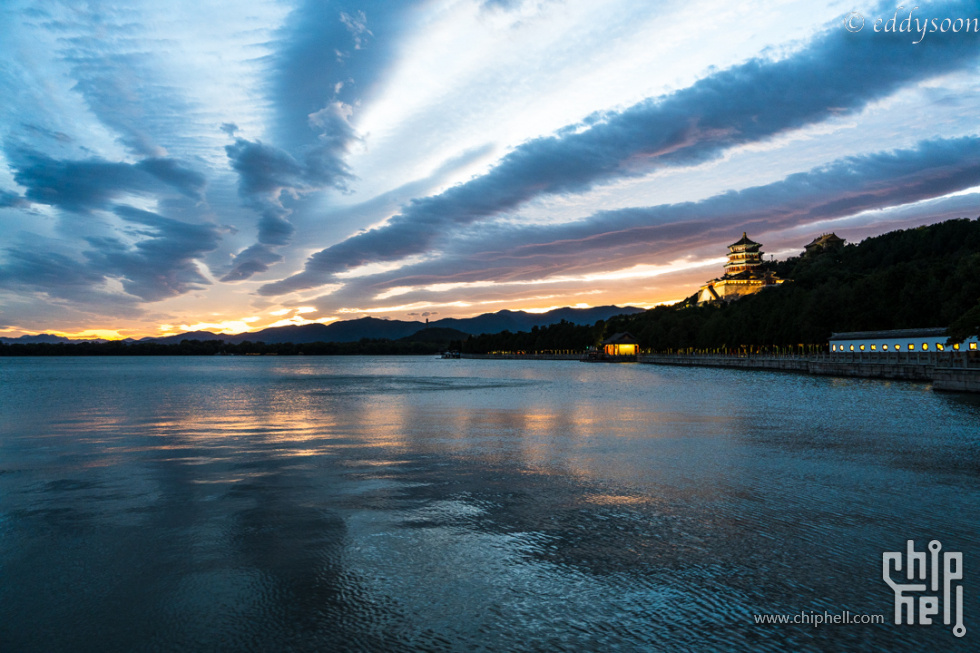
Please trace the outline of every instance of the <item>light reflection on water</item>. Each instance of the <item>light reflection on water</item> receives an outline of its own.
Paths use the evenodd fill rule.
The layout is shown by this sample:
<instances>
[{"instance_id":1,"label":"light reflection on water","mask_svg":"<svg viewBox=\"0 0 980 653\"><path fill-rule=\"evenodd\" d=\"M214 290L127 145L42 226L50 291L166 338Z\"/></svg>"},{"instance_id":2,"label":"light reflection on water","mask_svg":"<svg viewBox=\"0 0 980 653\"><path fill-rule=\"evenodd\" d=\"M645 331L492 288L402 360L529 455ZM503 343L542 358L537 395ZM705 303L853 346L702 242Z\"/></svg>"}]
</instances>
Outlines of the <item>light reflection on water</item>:
<instances>
[{"instance_id":1,"label":"light reflection on water","mask_svg":"<svg viewBox=\"0 0 980 653\"><path fill-rule=\"evenodd\" d=\"M971 561L980 559L980 402L970 397L936 394L921 385L731 371L547 362L436 360L428 358L67 358L0 360L0 650L607 650L975 650L979 607L967 605L968 637L957 641L946 626L754 626L753 613L843 612L892 615L892 595L880 578L882 552L935 538L965 555L967 600L979 595Z\"/></svg>"}]
</instances>

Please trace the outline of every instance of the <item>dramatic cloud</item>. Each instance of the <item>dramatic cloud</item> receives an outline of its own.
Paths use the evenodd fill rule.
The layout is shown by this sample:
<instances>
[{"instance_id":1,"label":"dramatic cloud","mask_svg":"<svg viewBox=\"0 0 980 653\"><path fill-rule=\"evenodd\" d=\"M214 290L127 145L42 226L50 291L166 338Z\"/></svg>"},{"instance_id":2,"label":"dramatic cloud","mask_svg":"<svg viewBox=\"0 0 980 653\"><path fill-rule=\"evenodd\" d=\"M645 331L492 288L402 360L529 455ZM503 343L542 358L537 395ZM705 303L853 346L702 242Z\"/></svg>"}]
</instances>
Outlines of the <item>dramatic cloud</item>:
<instances>
[{"instance_id":1,"label":"dramatic cloud","mask_svg":"<svg viewBox=\"0 0 980 653\"><path fill-rule=\"evenodd\" d=\"M353 107L372 86L392 53L397 40L400 16L411 7L409 3L361 2L341 2L325 7L322 2L306 1L292 12L282 31L283 47L273 59L277 82L274 87L279 123L276 132L281 148L239 138L225 149L233 167L240 174L240 193L260 215L258 242L237 255L232 269L221 281L239 281L261 272L282 259L275 248L287 244L295 229L288 219L291 212L282 205L282 193L294 195L325 189L347 190L347 184L353 177L344 159L358 137L350 123ZM234 134L235 125L223 125L227 133Z\"/></svg>"},{"instance_id":2,"label":"dramatic cloud","mask_svg":"<svg viewBox=\"0 0 980 653\"><path fill-rule=\"evenodd\" d=\"M0 190L0 208L25 208L30 204L26 199L17 194L6 191Z\"/></svg>"},{"instance_id":3,"label":"dramatic cloud","mask_svg":"<svg viewBox=\"0 0 980 653\"><path fill-rule=\"evenodd\" d=\"M171 159L149 158L134 164L107 161L97 158L81 160L57 160L38 152L18 150L13 152L12 158L17 167L13 179L26 189L25 196L28 200L77 212L106 208L112 200L124 193L150 194L174 191L196 200L202 199L206 181L202 175Z\"/></svg>"},{"instance_id":4,"label":"dramatic cloud","mask_svg":"<svg viewBox=\"0 0 980 653\"><path fill-rule=\"evenodd\" d=\"M278 253L273 246L258 243L249 247L235 255L233 269L221 278L222 282L242 281L247 279L255 274L263 272L276 263L282 261L283 257ZM260 225L260 233L263 226Z\"/></svg>"},{"instance_id":5,"label":"dramatic cloud","mask_svg":"<svg viewBox=\"0 0 980 653\"><path fill-rule=\"evenodd\" d=\"M697 202L600 212L583 220L552 226L493 225L461 232L451 243L451 255L350 283L331 303L365 297L395 295L402 303L434 298L460 284L503 284L545 280L551 277L588 273L607 268L612 257L623 267L640 262L667 263L680 252L697 250L706 243L722 241L739 232L772 232L811 225L871 210L904 205L980 186L980 137L923 142L915 149L849 157L769 185L728 192Z\"/></svg>"},{"instance_id":6,"label":"dramatic cloud","mask_svg":"<svg viewBox=\"0 0 980 653\"><path fill-rule=\"evenodd\" d=\"M794 174L777 183L730 192L694 203L647 208L633 208L599 213L583 221L551 227L505 230L506 236L500 240L495 256L515 260L558 256L564 258L599 255L601 250L632 246L676 247L677 243L664 238L665 232L682 232L700 238L714 232L722 235L741 230L772 230L854 215L867 210L903 205L948 194L980 185L980 137L925 142L913 149L846 158L807 172ZM483 250L472 254L485 262L492 254ZM486 233L480 240L486 246Z\"/></svg>"},{"instance_id":7,"label":"dramatic cloud","mask_svg":"<svg viewBox=\"0 0 980 653\"><path fill-rule=\"evenodd\" d=\"M94 268L121 279L125 291L146 301L155 301L184 293L210 283L196 267L195 260L217 247L219 236L217 229L210 225L190 224L164 217L157 214L119 205L114 212L126 222L146 228L133 230L132 235L140 239L130 246L115 238L88 238L92 250L84 252Z\"/></svg>"},{"instance_id":8,"label":"dramatic cloud","mask_svg":"<svg viewBox=\"0 0 980 653\"><path fill-rule=\"evenodd\" d=\"M788 0L755 12L721 2L599 4L585 0L455 0L448 2L365 0L244 0L238 3L112 2L0 2L0 287L0 315L12 330L123 328L126 335L147 335L164 325L225 324L260 326L276 312L317 303L319 321L350 316L344 309L394 317L457 316L475 311L605 302L610 289L639 304L674 298L718 256L718 247L747 229L784 253L819 225L868 225L868 230L937 219L967 206L977 184L980 34L970 30L928 33L875 29L877 18L962 19L976 15L976 1L958 0L898 10L893 2L863 9L867 22L860 33L847 32L838 7ZM655 278L633 284L608 280Z\"/></svg>"},{"instance_id":9,"label":"dramatic cloud","mask_svg":"<svg viewBox=\"0 0 980 653\"><path fill-rule=\"evenodd\" d=\"M261 294L277 295L313 287L329 281L333 274L372 262L396 260L428 250L444 232L497 215L545 194L578 193L615 178L647 173L659 167L698 164L734 146L770 138L778 134L858 110L904 86L975 63L978 55L974 39L938 39L927 48L910 47L908 33L847 33L836 24L802 50L781 60L757 59L710 75L692 86L665 97L643 101L623 111L598 114L551 137L538 138L518 146L486 174L433 197L416 200L381 227L355 235L312 256L303 272L283 281L264 285ZM966 11L970 3L953 3L947 9Z\"/></svg>"},{"instance_id":10,"label":"dramatic cloud","mask_svg":"<svg viewBox=\"0 0 980 653\"><path fill-rule=\"evenodd\" d=\"M7 248L5 251L7 262L0 267L0 287L11 289L25 289L41 291L56 297L68 299L78 299L99 298L99 293L93 292L92 288L102 285L106 280L105 274L92 269L84 263L59 253L38 251L26 248Z\"/></svg>"},{"instance_id":11,"label":"dramatic cloud","mask_svg":"<svg viewBox=\"0 0 980 653\"><path fill-rule=\"evenodd\" d=\"M347 129L346 120L337 123L336 107L354 107L368 97L396 55L403 34L411 26L404 21L418 3L377 0L358 2L347 0L325 4L319 0L302 0L289 15L279 34L279 46L271 62L275 72L271 89L278 117L275 135L277 142L287 151L298 153L305 148L318 149L321 160L333 156L337 165L342 165L342 157L352 135Z\"/></svg>"},{"instance_id":12,"label":"dramatic cloud","mask_svg":"<svg viewBox=\"0 0 980 653\"><path fill-rule=\"evenodd\" d=\"M219 230L212 225L190 224L126 206L116 206L112 211L131 227L123 232L124 238L108 236L86 238L87 246L79 260L63 253L37 251L29 247L6 248L7 263L0 266L0 286L10 288L27 288L72 301L89 301L94 298L127 301L124 297L106 290L106 283L111 279L119 280L125 293L141 300L151 302L182 294L210 283L197 268L196 260L216 248L219 240Z\"/></svg>"},{"instance_id":13,"label":"dramatic cloud","mask_svg":"<svg viewBox=\"0 0 980 653\"><path fill-rule=\"evenodd\" d=\"M258 242L236 256L233 269L223 277L222 281L242 280L263 271L283 258L272 248L287 244L295 230L288 220L290 211L283 206L281 197L283 193L297 194L329 186L344 188L344 183L350 176L341 162L326 149L310 149L304 162L298 161L285 151L257 142L251 142L240 138L225 148L234 169L240 176L240 194L260 215L258 226ZM335 133L330 138L343 138Z\"/></svg>"}]
</instances>

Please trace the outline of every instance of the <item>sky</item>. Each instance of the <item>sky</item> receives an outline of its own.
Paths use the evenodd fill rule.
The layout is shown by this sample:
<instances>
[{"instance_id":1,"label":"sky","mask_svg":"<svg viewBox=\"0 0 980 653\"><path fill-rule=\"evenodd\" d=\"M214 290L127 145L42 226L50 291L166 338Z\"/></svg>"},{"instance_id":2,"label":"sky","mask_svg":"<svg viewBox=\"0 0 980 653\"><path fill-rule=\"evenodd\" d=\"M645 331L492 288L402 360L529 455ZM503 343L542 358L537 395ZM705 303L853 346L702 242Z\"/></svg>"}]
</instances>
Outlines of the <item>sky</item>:
<instances>
[{"instance_id":1,"label":"sky","mask_svg":"<svg viewBox=\"0 0 980 653\"><path fill-rule=\"evenodd\" d=\"M106 2L4 0L0 13L0 336L47 333L79 337L143 337L203 329L233 333L283 325L365 317L419 320L567 306L653 305L681 300L721 273L727 247L746 233L776 259L797 255L811 239L831 231L853 243L878 233L980 214L980 8L974 1L894 3L534 0L325 1L279 0Z\"/></svg>"}]
</instances>

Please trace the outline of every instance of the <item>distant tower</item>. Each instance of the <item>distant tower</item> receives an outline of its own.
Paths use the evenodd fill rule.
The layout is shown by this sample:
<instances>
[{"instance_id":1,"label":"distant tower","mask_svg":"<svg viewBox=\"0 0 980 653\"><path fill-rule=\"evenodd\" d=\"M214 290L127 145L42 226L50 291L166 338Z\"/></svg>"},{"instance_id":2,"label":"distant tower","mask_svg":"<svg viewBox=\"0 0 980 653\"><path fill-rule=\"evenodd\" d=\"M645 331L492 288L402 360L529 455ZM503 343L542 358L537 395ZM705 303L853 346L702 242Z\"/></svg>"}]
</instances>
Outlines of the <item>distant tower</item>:
<instances>
[{"instance_id":1,"label":"distant tower","mask_svg":"<svg viewBox=\"0 0 980 653\"><path fill-rule=\"evenodd\" d=\"M725 276L731 276L747 271L754 272L763 263L762 259L761 244L754 242L748 238L746 232L743 232L742 238L737 242L729 246L728 262L725 265Z\"/></svg>"},{"instance_id":2,"label":"distant tower","mask_svg":"<svg viewBox=\"0 0 980 653\"><path fill-rule=\"evenodd\" d=\"M699 289L696 302L701 303L717 301L727 301L758 292L766 287L780 284L784 281L763 268L763 255L760 244L750 240L744 231L742 238L737 242L728 246L729 252L724 275L705 284Z\"/></svg>"}]
</instances>

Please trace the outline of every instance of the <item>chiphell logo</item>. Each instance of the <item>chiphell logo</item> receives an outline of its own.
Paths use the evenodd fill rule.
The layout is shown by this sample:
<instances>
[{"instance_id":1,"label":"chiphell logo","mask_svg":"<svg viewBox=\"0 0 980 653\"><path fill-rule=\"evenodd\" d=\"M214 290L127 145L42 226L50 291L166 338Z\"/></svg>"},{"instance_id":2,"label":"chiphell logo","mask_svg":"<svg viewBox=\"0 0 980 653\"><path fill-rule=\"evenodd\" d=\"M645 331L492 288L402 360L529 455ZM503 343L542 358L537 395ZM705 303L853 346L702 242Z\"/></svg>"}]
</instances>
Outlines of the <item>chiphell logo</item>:
<instances>
[{"instance_id":1,"label":"chiphell logo","mask_svg":"<svg viewBox=\"0 0 980 653\"><path fill-rule=\"evenodd\" d=\"M952 625L955 612L955 624L951 630L956 637L962 637L967 633L963 621L963 556L961 552L943 552L941 556L942 544L937 540L930 541L927 551L916 551L914 541L908 539L904 567L902 552L884 552L882 566L883 579L895 593L895 623L930 625L942 610L942 623ZM896 582L895 578L911 582Z\"/></svg>"}]
</instances>

